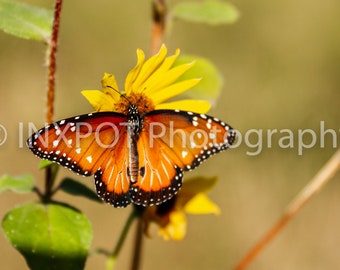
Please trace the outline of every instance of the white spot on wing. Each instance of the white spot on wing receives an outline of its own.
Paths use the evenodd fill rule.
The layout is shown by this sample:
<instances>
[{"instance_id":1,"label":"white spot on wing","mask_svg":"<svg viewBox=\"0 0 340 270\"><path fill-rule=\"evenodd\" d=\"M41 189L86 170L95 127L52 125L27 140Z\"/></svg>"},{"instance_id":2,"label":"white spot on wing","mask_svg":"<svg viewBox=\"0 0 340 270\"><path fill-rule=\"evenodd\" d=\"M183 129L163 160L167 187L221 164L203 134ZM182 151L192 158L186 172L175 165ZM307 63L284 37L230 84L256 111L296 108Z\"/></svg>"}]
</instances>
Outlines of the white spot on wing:
<instances>
[{"instance_id":1,"label":"white spot on wing","mask_svg":"<svg viewBox=\"0 0 340 270\"><path fill-rule=\"evenodd\" d=\"M184 150L183 150L181 154L184 159L188 154L188 152Z\"/></svg>"},{"instance_id":2,"label":"white spot on wing","mask_svg":"<svg viewBox=\"0 0 340 270\"><path fill-rule=\"evenodd\" d=\"M89 163L92 163L92 156L87 156L86 158Z\"/></svg>"}]
</instances>

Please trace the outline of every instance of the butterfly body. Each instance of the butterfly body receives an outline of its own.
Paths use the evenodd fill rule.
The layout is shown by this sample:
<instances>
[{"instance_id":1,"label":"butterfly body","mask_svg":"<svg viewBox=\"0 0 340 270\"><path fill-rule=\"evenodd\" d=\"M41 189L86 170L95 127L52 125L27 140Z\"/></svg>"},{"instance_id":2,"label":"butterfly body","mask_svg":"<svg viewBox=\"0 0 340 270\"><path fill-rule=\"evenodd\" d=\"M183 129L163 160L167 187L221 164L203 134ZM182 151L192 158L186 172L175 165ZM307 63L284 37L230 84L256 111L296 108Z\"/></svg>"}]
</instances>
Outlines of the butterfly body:
<instances>
[{"instance_id":1,"label":"butterfly body","mask_svg":"<svg viewBox=\"0 0 340 270\"><path fill-rule=\"evenodd\" d=\"M128 121L127 125L128 143L127 145L129 149L129 161L128 174L131 183L136 183L138 180L139 168L139 164L137 147L137 143L139 136L139 134L142 128L142 119L139 113L137 106L133 105L131 105L128 109Z\"/></svg>"},{"instance_id":2,"label":"butterfly body","mask_svg":"<svg viewBox=\"0 0 340 270\"><path fill-rule=\"evenodd\" d=\"M153 110L142 115L135 104L130 104L126 114L113 112L101 112L73 117L56 122L39 130L28 139L27 144L31 151L38 157L56 162L81 175L86 176L94 175L97 194L106 202L116 207L124 207L131 203L147 206L164 202L174 196L182 185L183 171L192 170L209 157L228 148L233 142L235 138L235 131L225 123L211 116L184 111L174 110Z\"/></svg>"}]
</instances>

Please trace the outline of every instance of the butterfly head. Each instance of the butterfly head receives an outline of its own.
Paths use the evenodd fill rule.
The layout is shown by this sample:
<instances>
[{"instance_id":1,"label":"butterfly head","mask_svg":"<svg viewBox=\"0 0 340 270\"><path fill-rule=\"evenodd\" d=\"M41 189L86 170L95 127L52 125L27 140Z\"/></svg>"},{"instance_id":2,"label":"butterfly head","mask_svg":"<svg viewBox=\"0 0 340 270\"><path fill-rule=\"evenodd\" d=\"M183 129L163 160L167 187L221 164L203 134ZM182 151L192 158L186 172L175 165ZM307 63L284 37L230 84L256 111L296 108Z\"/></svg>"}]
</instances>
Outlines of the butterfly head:
<instances>
[{"instance_id":1,"label":"butterfly head","mask_svg":"<svg viewBox=\"0 0 340 270\"><path fill-rule=\"evenodd\" d=\"M131 115L133 110L132 111L133 106L135 106L137 111L138 111L139 115L144 115L149 112L154 110L155 106L150 98L148 98L145 94L141 93L132 93L129 95L122 94L120 100L115 105L115 111L118 112L122 113L126 115Z\"/></svg>"},{"instance_id":2,"label":"butterfly head","mask_svg":"<svg viewBox=\"0 0 340 270\"><path fill-rule=\"evenodd\" d=\"M138 109L138 106L135 104L131 104L128 108L128 115L127 113L128 119L128 131L135 135L137 137L142 128L142 118Z\"/></svg>"}]
</instances>

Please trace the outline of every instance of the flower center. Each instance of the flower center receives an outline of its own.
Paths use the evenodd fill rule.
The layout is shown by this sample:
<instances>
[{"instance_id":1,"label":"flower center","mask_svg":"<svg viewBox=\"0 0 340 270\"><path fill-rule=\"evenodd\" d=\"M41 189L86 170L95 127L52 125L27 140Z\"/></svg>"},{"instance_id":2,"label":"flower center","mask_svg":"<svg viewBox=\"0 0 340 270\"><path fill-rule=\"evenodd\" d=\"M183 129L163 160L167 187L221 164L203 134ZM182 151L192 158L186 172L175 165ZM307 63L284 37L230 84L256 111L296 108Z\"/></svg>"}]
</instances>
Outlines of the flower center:
<instances>
[{"instance_id":1,"label":"flower center","mask_svg":"<svg viewBox=\"0 0 340 270\"><path fill-rule=\"evenodd\" d=\"M150 98L148 98L145 94L141 93L132 93L128 96L124 95L121 96L120 101L116 104L115 105L115 111L128 115L128 109L131 104L135 104L137 107L140 114L141 115L143 115L155 109L155 106Z\"/></svg>"}]
</instances>

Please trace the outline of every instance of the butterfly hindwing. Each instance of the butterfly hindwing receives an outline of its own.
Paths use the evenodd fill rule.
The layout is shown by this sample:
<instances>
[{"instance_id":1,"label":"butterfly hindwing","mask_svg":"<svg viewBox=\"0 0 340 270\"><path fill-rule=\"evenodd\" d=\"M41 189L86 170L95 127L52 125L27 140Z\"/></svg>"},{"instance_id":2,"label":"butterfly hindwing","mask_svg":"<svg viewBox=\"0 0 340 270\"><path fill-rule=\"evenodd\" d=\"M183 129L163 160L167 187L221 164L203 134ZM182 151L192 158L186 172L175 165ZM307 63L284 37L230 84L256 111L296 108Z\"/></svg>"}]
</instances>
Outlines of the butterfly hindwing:
<instances>
[{"instance_id":1,"label":"butterfly hindwing","mask_svg":"<svg viewBox=\"0 0 340 270\"><path fill-rule=\"evenodd\" d=\"M103 162L102 165L97 171L94 176L97 193L105 202L110 204L116 207L123 207L127 206L130 202L130 197L129 193L130 185L130 180L128 174L128 158L127 135L122 132L122 136L117 143L117 146L111 149L108 149L109 153L106 158Z\"/></svg>"},{"instance_id":2,"label":"butterfly hindwing","mask_svg":"<svg viewBox=\"0 0 340 270\"><path fill-rule=\"evenodd\" d=\"M180 159L171 159L172 154L170 149L160 140L155 140L151 147L149 133L147 126L145 128L141 133L137 144L138 149L140 172L138 179L138 181L131 186L131 198L135 204L149 205L154 204L159 204L169 199L175 195L180 188L182 184L183 170L177 165Z\"/></svg>"}]
</instances>

